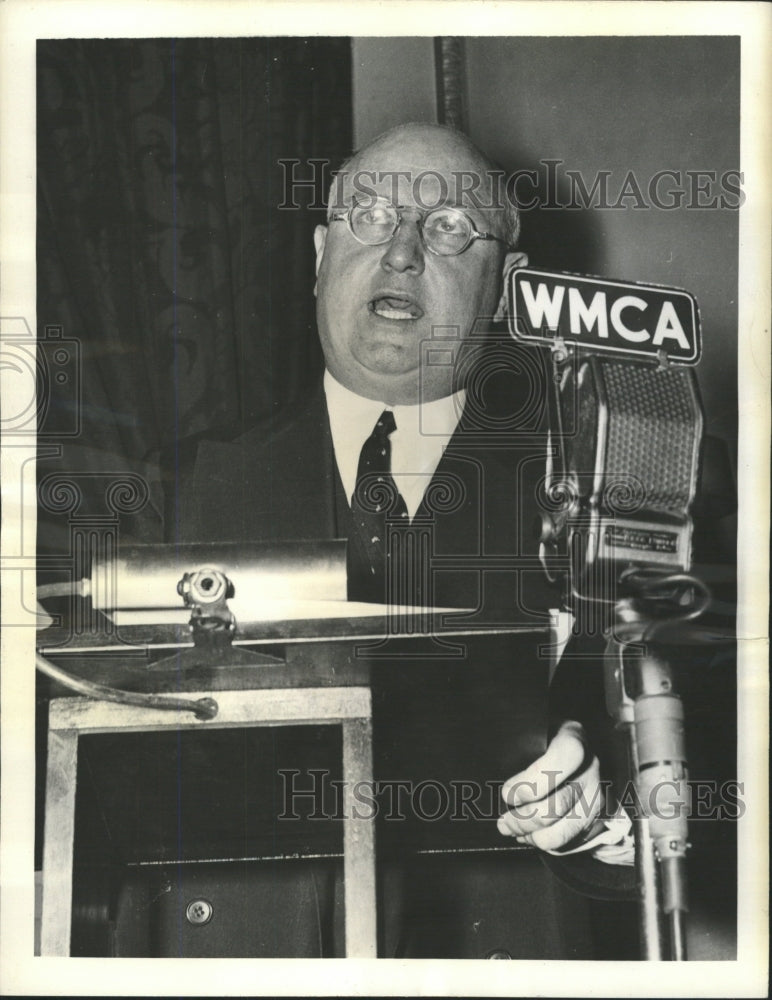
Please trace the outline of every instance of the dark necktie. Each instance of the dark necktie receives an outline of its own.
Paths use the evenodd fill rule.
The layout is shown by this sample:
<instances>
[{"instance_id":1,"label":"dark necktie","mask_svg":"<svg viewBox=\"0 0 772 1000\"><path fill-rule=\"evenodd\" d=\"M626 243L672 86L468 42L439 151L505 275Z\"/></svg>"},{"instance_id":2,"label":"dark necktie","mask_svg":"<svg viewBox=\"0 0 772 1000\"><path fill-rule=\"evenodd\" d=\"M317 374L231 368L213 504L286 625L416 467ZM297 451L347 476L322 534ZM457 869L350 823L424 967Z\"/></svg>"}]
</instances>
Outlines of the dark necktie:
<instances>
[{"instance_id":1,"label":"dark necktie","mask_svg":"<svg viewBox=\"0 0 772 1000\"><path fill-rule=\"evenodd\" d=\"M348 548L349 600L383 603L387 600L390 565L389 529L409 522L406 504L399 492L391 472L391 445L389 437L396 428L394 414L386 409L379 418L372 433L363 444L358 465L356 485L351 500L352 524Z\"/></svg>"}]
</instances>

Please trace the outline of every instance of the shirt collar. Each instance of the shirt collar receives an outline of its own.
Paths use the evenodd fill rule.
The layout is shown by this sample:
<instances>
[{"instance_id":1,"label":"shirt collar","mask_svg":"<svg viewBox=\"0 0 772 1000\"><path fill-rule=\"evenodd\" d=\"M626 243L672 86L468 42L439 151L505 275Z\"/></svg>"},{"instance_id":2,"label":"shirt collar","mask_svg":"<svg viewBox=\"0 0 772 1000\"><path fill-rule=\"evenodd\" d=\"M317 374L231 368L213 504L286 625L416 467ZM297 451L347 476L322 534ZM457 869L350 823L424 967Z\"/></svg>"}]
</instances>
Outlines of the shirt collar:
<instances>
[{"instance_id":1,"label":"shirt collar","mask_svg":"<svg viewBox=\"0 0 772 1000\"><path fill-rule=\"evenodd\" d=\"M433 475L445 448L456 429L465 403L464 389L436 400L410 405L394 405L360 396L345 387L334 378L329 371L325 371L324 387L337 466L348 498L353 493L361 448L384 409L394 412L397 429L392 436L392 470L399 487L401 476L413 474ZM411 496L404 496L409 509L414 514L426 483L422 486L416 480L417 502L411 502ZM412 492L412 483L405 478L403 494Z\"/></svg>"}]
</instances>

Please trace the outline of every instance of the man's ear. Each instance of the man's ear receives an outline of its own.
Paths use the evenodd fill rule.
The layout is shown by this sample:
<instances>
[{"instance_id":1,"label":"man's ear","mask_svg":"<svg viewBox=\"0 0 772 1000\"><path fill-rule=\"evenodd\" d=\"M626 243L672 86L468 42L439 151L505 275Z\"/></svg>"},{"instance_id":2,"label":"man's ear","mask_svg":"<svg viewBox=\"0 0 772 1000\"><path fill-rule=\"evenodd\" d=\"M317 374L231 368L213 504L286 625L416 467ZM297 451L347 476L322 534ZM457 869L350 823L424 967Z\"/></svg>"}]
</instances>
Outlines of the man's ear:
<instances>
[{"instance_id":1,"label":"man's ear","mask_svg":"<svg viewBox=\"0 0 772 1000\"><path fill-rule=\"evenodd\" d=\"M328 229L326 225L317 225L314 231L314 242L316 257L315 268L315 272L318 278L319 272L324 253ZM315 282L314 291L315 296L317 292L317 285Z\"/></svg>"},{"instance_id":2,"label":"man's ear","mask_svg":"<svg viewBox=\"0 0 772 1000\"><path fill-rule=\"evenodd\" d=\"M503 289L493 321L502 322L506 319L507 311L507 296L506 289L508 273L515 268L528 266L528 257L526 253L519 251L510 251L505 256L502 267Z\"/></svg>"}]
</instances>

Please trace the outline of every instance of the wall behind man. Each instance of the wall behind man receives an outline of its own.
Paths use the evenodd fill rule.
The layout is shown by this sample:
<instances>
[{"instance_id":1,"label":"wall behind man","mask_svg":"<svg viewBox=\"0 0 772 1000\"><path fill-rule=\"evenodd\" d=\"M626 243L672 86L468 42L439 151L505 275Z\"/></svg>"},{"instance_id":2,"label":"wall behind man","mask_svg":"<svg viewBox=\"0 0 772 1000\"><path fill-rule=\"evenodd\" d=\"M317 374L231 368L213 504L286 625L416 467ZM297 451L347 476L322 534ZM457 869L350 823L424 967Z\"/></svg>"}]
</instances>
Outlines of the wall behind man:
<instances>
[{"instance_id":1,"label":"wall behind man","mask_svg":"<svg viewBox=\"0 0 772 1000\"><path fill-rule=\"evenodd\" d=\"M704 352L698 373L706 411L708 433L725 438L733 457L736 453L737 415L737 316L738 194L731 194L729 171L739 170L739 38L615 37L559 38L476 37L465 40L467 122L470 136L507 170L536 170L542 207L524 212L521 245L534 265L682 287L696 295L702 313ZM358 146L390 126L409 119L435 120L434 48L432 38L358 38L353 45L354 136ZM569 171L575 172L589 192L602 171L607 174L608 208L582 207L581 197L573 199ZM530 199L534 188L527 177L516 186L520 199Z\"/></svg>"}]
</instances>

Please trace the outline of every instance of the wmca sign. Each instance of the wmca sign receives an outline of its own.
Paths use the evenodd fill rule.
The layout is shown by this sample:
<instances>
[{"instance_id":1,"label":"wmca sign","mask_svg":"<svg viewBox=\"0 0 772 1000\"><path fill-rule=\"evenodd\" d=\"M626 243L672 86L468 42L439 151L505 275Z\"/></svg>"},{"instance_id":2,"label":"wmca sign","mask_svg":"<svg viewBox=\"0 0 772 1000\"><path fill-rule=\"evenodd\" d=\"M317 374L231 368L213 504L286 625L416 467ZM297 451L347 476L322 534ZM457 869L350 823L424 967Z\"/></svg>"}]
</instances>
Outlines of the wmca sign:
<instances>
[{"instance_id":1,"label":"wmca sign","mask_svg":"<svg viewBox=\"0 0 772 1000\"><path fill-rule=\"evenodd\" d=\"M586 277L565 273L544 271L532 268L517 268L510 272L508 286L510 332L515 338L553 344L557 338L581 348L650 357L665 356L673 363L696 364L701 352L698 306L694 297L683 290Z\"/></svg>"}]
</instances>

